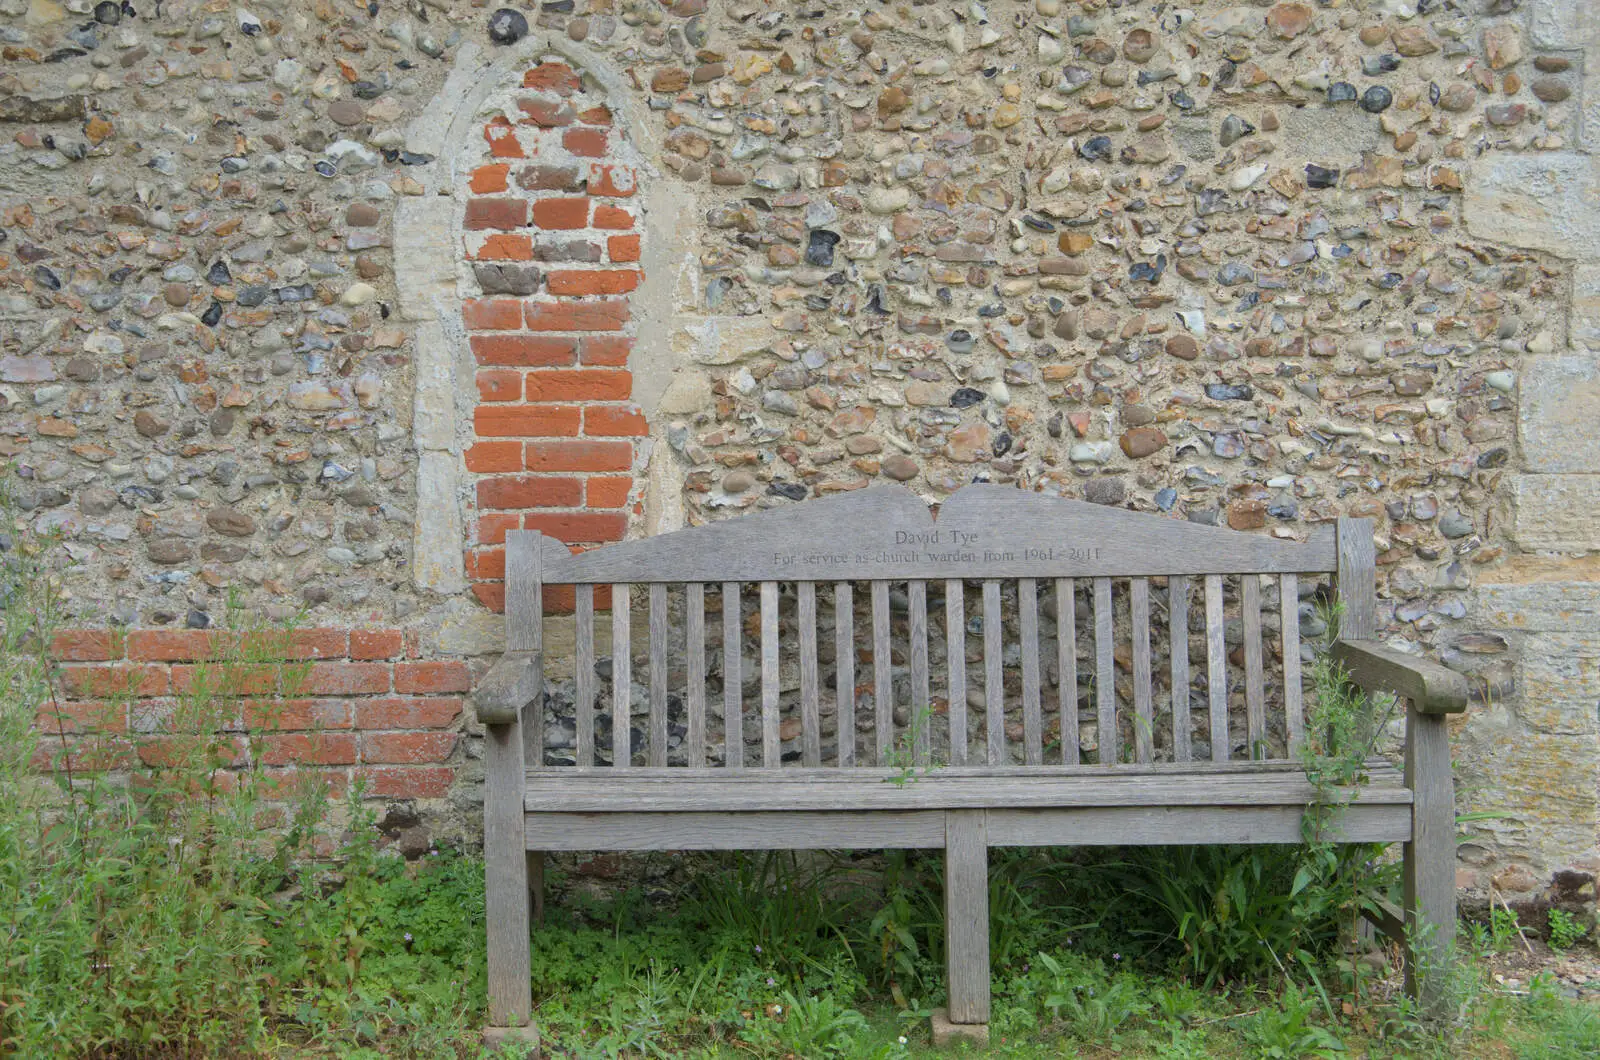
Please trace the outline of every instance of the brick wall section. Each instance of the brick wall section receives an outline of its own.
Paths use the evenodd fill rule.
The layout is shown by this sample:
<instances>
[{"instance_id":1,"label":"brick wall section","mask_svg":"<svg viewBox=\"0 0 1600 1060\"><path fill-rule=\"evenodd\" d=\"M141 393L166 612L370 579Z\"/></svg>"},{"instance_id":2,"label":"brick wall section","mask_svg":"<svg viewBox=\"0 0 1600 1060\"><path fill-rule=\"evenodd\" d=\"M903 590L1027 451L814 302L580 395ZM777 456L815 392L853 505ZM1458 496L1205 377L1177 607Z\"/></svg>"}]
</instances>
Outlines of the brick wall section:
<instances>
[{"instance_id":1,"label":"brick wall section","mask_svg":"<svg viewBox=\"0 0 1600 1060\"><path fill-rule=\"evenodd\" d=\"M370 796L403 799L443 798L448 794L464 754L459 745L471 675L465 662L420 660L416 632L393 629L309 629L292 632L288 655L307 664L306 679L285 698L274 698L267 683L246 693L261 692L261 699L246 698L240 726L263 730L253 750L240 734L220 733L217 740L234 765L243 765L254 752L269 772L283 776L312 769L339 796L359 779ZM67 630L57 635L53 654L62 662L60 710L45 708L36 726L53 738L43 742L41 768L58 758L63 735L76 767L109 768L160 764L175 737L162 722L213 657L218 633L188 630Z\"/></svg>"},{"instance_id":2,"label":"brick wall section","mask_svg":"<svg viewBox=\"0 0 1600 1060\"><path fill-rule=\"evenodd\" d=\"M615 160L623 141L610 112L566 63L545 60L527 71L517 97L518 123L499 116L484 127L485 161L471 174L463 247L483 294L466 302L463 313L477 367L478 403L465 467L476 477L475 512L465 559L477 598L494 610L503 610L504 534L510 528L538 529L576 547L621 540L639 506L634 491L635 440L648 433L643 413L632 402L630 296L642 281L635 167Z\"/></svg>"}]
</instances>

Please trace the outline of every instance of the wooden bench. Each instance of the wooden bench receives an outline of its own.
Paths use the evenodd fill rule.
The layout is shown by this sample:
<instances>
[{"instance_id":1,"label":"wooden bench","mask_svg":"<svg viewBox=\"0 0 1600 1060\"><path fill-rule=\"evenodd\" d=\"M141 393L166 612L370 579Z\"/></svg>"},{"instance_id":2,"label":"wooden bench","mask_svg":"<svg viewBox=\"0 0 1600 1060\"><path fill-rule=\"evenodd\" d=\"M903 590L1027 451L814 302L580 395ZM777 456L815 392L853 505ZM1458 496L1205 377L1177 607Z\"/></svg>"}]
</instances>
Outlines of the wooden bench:
<instances>
[{"instance_id":1,"label":"wooden bench","mask_svg":"<svg viewBox=\"0 0 1600 1060\"><path fill-rule=\"evenodd\" d=\"M1343 608L1337 652L1359 684L1408 699L1405 770L1377 766L1334 819L1341 842L1404 842L1405 909L1379 925L1411 940L1410 968L1428 970L1448 952L1455 919L1453 794L1445 714L1465 709L1466 684L1459 675L1375 644L1374 544L1369 520L1343 519L1297 543L983 484L957 491L937 513L903 487L873 488L578 554L532 531L507 534L506 652L473 694L486 734L485 834L491 1024L516 1028L530 1021L529 916L540 897L543 851L603 850L944 848L949 1021L981 1028L989 1019L986 851L996 845L1299 843L1303 813L1318 796L1300 761L1304 722L1299 615L1303 593L1330 579ZM576 622L561 673L543 658L545 625ZM545 619L544 590L562 585L575 615ZM630 689L641 657L648 692L613 698L610 688ZM635 652L634 599L648 602ZM610 680L596 642L609 631ZM609 595L610 616L597 635L595 613Z\"/></svg>"}]
</instances>

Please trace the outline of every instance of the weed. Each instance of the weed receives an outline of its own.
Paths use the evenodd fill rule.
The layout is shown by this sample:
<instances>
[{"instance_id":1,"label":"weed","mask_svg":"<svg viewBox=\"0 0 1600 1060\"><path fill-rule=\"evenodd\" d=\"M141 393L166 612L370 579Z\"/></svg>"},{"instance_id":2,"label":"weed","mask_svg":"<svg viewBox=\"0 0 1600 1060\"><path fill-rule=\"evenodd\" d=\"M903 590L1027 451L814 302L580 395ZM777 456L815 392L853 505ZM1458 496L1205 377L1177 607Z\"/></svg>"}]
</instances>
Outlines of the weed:
<instances>
[{"instance_id":1,"label":"weed","mask_svg":"<svg viewBox=\"0 0 1600 1060\"><path fill-rule=\"evenodd\" d=\"M1552 949L1563 951L1570 948L1588 936L1590 929L1571 913L1560 909L1550 909L1548 915L1549 943Z\"/></svg>"}]
</instances>

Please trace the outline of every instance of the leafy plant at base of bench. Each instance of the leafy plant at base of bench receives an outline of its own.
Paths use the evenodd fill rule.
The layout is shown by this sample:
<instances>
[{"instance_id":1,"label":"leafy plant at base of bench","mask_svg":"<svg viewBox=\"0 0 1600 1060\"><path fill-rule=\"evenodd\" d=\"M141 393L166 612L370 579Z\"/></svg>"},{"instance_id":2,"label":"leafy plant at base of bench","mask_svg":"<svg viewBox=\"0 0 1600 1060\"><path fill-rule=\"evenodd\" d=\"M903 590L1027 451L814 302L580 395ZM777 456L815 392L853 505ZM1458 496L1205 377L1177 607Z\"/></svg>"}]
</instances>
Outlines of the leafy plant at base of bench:
<instances>
[{"instance_id":1,"label":"leafy plant at base of bench","mask_svg":"<svg viewBox=\"0 0 1600 1060\"><path fill-rule=\"evenodd\" d=\"M1553 949L1559 951L1567 950L1589 936L1589 928L1571 913L1561 909L1551 908L1548 913L1549 946Z\"/></svg>"}]
</instances>

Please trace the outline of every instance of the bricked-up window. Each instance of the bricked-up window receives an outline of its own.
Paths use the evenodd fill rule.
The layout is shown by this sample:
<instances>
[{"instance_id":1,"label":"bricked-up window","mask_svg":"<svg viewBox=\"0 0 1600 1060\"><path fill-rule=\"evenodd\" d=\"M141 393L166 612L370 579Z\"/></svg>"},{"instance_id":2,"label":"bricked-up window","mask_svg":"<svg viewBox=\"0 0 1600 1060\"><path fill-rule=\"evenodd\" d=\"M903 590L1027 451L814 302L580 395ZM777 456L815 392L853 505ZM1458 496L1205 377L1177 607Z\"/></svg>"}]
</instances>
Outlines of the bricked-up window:
<instances>
[{"instance_id":1,"label":"bricked-up window","mask_svg":"<svg viewBox=\"0 0 1600 1060\"><path fill-rule=\"evenodd\" d=\"M635 511L635 440L647 434L645 419L632 399L630 296L642 281L634 154L607 108L566 63L544 60L527 71L515 100L520 120L497 117L486 124L484 162L472 172L464 218L464 250L481 294L465 302L463 311L476 368L475 440L465 455L474 480L475 517L469 522L466 570L478 598L492 609L503 610L504 540L508 528L537 529L576 547L621 540Z\"/></svg>"}]
</instances>

